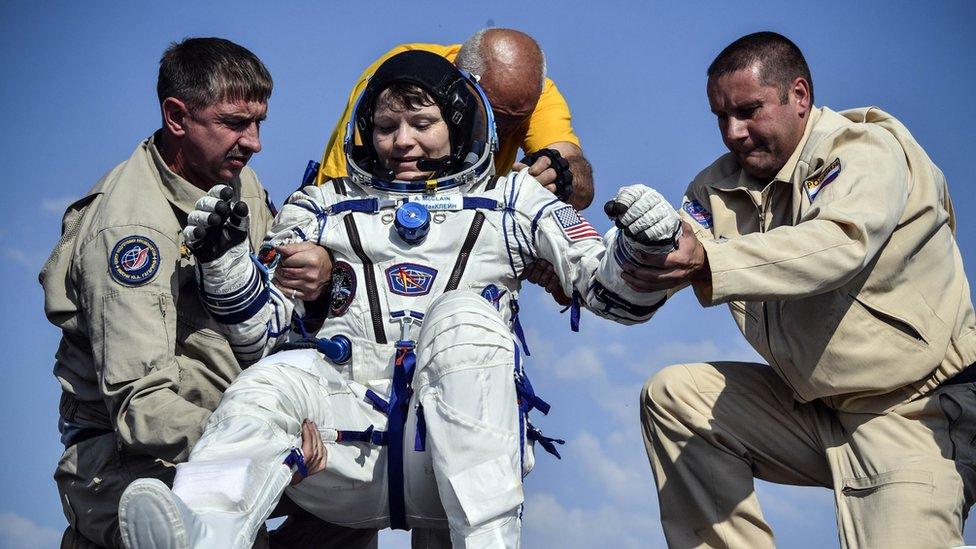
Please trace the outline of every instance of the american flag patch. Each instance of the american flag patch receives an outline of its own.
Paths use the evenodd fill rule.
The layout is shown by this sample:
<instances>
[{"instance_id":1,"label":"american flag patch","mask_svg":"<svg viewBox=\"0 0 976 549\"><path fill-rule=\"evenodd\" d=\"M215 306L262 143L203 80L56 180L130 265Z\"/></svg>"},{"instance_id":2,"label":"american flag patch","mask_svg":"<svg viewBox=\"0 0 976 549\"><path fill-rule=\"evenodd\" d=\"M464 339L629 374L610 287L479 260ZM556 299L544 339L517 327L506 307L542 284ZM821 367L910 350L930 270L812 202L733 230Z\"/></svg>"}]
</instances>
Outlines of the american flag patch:
<instances>
[{"instance_id":1,"label":"american flag patch","mask_svg":"<svg viewBox=\"0 0 976 549\"><path fill-rule=\"evenodd\" d=\"M576 241L590 238L601 239L600 234L571 206L564 206L553 211L552 215L562 230L565 236L571 241Z\"/></svg>"}]
</instances>

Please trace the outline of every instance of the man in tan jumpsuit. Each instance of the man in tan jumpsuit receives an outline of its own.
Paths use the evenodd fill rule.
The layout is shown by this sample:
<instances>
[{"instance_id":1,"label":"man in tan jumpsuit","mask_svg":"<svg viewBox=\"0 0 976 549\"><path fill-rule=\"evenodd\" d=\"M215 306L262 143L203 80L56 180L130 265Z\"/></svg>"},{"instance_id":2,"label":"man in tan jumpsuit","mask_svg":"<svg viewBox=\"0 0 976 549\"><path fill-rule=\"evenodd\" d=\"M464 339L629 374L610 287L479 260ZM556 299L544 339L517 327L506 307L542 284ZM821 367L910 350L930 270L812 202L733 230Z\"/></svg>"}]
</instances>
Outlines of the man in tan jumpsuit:
<instances>
[{"instance_id":1,"label":"man in tan jumpsuit","mask_svg":"<svg viewBox=\"0 0 976 549\"><path fill-rule=\"evenodd\" d=\"M240 372L237 361L200 300L194 277L195 259L180 238L196 202L215 183L229 184L251 210L250 242L257 250L273 218L266 192L246 163L260 149L259 126L265 116L273 82L264 65L249 51L226 40L205 37L171 45L162 58L158 86L163 128L137 146L132 156L105 175L84 198L66 209L61 238L40 274L48 319L63 331L54 371L62 387L60 430L66 449L54 474L68 524L61 547L121 546L117 518L119 496L132 479L150 476L170 482L174 474L173 464L185 460L225 389ZM278 285L308 299L314 299L321 286L314 279L325 267L325 252L287 250L293 269Z\"/></svg>"},{"instance_id":2,"label":"man in tan jumpsuit","mask_svg":"<svg viewBox=\"0 0 976 549\"><path fill-rule=\"evenodd\" d=\"M770 547L775 542L754 494L753 477L779 483L828 487L834 490L841 544L845 547L949 547L962 544L962 527L976 488L976 366L976 324L968 284L954 236L954 217L944 177L901 123L876 108L839 112L813 106L812 80L801 53L792 42L772 32L743 36L723 51L709 68L708 96L729 153L701 172L689 186L681 210L683 230L672 253L640 256L646 266L630 268L630 285L645 290L677 289L690 282L703 306L727 303L740 330L768 364L721 362L673 365L652 376L642 392L642 421L647 449L658 488L663 525L670 547Z\"/></svg>"}]
</instances>

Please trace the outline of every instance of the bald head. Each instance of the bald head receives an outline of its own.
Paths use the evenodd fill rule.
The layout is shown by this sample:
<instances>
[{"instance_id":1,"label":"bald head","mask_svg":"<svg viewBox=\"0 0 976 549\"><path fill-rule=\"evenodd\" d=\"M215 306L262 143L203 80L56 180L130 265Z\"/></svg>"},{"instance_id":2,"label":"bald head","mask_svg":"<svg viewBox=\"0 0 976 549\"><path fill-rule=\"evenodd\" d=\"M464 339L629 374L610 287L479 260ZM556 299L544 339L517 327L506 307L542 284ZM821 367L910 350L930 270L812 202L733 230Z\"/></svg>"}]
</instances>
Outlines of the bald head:
<instances>
[{"instance_id":1,"label":"bald head","mask_svg":"<svg viewBox=\"0 0 976 549\"><path fill-rule=\"evenodd\" d=\"M461 68L481 76L480 82L492 104L499 134L504 137L515 130L531 115L539 99L545 80L546 66L544 54L536 41L526 34L515 30L491 28L481 30L464 43L455 63Z\"/></svg>"}]
</instances>

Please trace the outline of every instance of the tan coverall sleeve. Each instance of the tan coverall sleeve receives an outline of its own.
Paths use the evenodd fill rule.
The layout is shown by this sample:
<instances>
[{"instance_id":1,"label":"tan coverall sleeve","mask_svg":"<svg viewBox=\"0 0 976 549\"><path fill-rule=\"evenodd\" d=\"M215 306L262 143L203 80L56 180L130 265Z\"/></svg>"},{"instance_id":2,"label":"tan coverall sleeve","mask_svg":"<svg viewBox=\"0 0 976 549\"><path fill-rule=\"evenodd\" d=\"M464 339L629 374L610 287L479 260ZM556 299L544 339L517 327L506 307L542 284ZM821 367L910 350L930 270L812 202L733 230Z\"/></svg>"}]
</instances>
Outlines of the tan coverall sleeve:
<instances>
[{"instance_id":1,"label":"tan coverall sleeve","mask_svg":"<svg viewBox=\"0 0 976 549\"><path fill-rule=\"evenodd\" d=\"M81 247L77 265L78 286L81 293L82 314L88 326L100 388L113 425L125 444L137 451L172 462L183 461L200 435L210 412L185 400L180 393L181 368L175 356L177 315L172 287L179 246L166 235L143 226L124 226L104 230ZM132 235L144 237L155 243L159 252L157 273L145 283L135 286L120 283L113 278L110 254L119 240Z\"/></svg>"},{"instance_id":2,"label":"tan coverall sleeve","mask_svg":"<svg viewBox=\"0 0 976 549\"><path fill-rule=\"evenodd\" d=\"M910 175L904 155L896 140L885 130L864 126L841 129L817 146L826 167L839 158L841 170L835 179L822 187L796 225L777 227L763 233L754 233L728 240L702 239L711 270L711 300L706 305L738 300L772 300L810 296L829 291L846 283L870 263L895 229L906 206L910 189ZM707 292L698 291L699 298L708 301Z\"/></svg>"}]
</instances>

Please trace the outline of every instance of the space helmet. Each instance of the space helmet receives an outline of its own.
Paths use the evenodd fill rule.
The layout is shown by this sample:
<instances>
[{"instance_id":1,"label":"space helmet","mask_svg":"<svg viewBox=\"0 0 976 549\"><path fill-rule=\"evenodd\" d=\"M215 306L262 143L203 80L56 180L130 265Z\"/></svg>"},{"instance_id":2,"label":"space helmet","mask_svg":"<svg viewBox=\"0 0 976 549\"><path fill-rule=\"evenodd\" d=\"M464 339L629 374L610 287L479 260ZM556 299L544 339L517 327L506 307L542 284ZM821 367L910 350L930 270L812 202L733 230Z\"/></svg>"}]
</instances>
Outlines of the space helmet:
<instances>
[{"instance_id":1,"label":"space helmet","mask_svg":"<svg viewBox=\"0 0 976 549\"><path fill-rule=\"evenodd\" d=\"M369 80L356 102L346 129L344 146L349 176L357 183L388 191L399 192L435 192L462 186L490 177L494 173L493 156L497 148L497 138L491 106L484 92L470 73L456 67L444 58L431 52L420 50L410 50L393 56L383 62ZM449 129L450 153L442 158L425 158L418 161L418 168L434 173L428 180L410 181L395 179L392 172L382 166L372 142L373 118L378 97L387 87L398 83L414 84L425 90L436 103Z\"/></svg>"}]
</instances>

